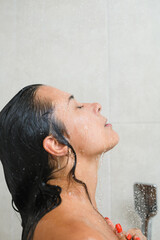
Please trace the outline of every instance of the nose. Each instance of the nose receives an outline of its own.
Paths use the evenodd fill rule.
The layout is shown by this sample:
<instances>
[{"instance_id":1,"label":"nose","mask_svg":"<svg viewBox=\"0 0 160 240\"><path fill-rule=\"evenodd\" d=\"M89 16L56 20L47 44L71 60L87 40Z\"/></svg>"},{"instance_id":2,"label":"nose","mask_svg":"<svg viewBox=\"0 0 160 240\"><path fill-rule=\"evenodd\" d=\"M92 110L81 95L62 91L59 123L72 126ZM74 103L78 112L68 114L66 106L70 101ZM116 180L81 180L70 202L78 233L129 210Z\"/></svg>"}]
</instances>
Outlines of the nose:
<instances>
[{"instance_id":1,"label":"nose","mask_svg":"<svg viewBox=\"0 0 160 240\"><path fill-rule=\"evenodd\" d=\"M100 112L102 108L101 104L97 103L93 103L94 107L94 110L96 114Z\"/></svg>"}]
</instances>

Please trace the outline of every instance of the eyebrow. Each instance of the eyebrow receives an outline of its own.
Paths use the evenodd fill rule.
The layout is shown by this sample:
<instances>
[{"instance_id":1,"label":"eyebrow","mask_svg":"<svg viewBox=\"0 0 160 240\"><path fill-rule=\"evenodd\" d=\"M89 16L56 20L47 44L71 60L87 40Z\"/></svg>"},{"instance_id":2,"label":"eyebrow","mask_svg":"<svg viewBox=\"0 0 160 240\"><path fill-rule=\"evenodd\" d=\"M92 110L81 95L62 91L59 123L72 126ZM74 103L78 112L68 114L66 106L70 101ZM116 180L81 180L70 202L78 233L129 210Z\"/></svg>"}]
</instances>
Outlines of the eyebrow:
<instances>
[{"instance_id":1,"label":"eyebrow","mask_svg":"<svg viewBox=\"0 0 160 240\"><path fill-rule=\"evenodd\" d=\"M71 95L68 99L68 105L70 101L72 99L74 99L74 95Z\"/></svg>"}]
</instances>

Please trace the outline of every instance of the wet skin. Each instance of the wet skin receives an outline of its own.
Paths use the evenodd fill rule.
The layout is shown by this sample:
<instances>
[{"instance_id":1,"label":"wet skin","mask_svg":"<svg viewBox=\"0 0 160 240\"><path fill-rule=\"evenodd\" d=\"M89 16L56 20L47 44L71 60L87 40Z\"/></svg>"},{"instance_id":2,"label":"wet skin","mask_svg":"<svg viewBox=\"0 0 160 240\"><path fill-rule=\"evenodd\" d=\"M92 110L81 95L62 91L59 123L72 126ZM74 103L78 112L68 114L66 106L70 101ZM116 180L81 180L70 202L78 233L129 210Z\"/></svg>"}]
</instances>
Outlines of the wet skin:
<instances>
[{"instance_id":1,"label":"wet skin","mask_svg":"<svg viewBox=\"0 0 160 240\"><path fill-rule=\"evenodd\" d=\"M54 175L55 179L47 183L61 186L62 190L61 196L62 202L58 207L45 215L39 222L36 228L34 236L34 240L49 240L74 239L74 240L91 239L100 240L119 239L106 222L102 215L98 213L95 197L96 190L98 165L101 155L116 146L119 141L119 136L112 128L112 126L105 127L106 117L101 115L101 105L98 103L80 103L69 94L58 89L48 86L41 86L37 92L36 97L42 99L40 100L47 99L55 106L55 117L63 122L68 132L68 136L65 136L76 152L77 158L77 164L75 173L76 178L86 183L93 206L91 204L87 196L84 187L74 182L68 187L67 176L74 162L74 156L65 145L61 144L51 135L45 138L43 142L43 145L46 151L59 161L60 167L65 166L68 160L66 168Z\"/></svg>"}]
</instances>

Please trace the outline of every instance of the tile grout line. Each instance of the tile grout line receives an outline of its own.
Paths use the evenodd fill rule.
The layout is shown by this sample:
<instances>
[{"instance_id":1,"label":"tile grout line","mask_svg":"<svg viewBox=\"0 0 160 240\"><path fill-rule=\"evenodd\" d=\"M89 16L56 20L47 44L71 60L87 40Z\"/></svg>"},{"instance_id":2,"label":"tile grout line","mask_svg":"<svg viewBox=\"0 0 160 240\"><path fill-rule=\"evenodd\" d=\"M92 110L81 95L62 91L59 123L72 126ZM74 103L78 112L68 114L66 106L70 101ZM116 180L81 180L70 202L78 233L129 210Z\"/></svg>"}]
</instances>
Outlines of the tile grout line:
<instances>
[{"instance_id":1,"label":"tile grout line","mask_svg":"<svg viewBox=\"0 0 160 240\"><path fill-rule=\"evenodd\" d=\"M110 39L109 22L109 0L107 0L106 3L105 20L106 24L105 25L106 33L106 37L107 43L106 41L107 47L107 53L106 51L107 57L107 62L108 80L108 85L107 89L108 89L107 93L108 97L107 97L109 109L109 118L110 120L111 110L111 105L110 88L110 84L111 72L110 64L111 66L110 59ZM108 205L108 212L106 214L111 218L111 185L111 156L109 151L108 156L107 167L108 171L108 175L106 179L106 180L108 183L108 192L109 196L107 196L108 202L109 203L105 203Z\"/></svg>"},{"instance_id":2,"label":"tile grout line","mask_svg":"<svg viewBox=\"0 0 160 240\"><path fill-rule=\"evenodd\" d=\"M151 122L153 121L149 122L122 122L124 121L120 122L115 122L113 121L110 123L115 124L160 124L160 121L154 122L155 121Z\"/></svg>"}]
</instances>

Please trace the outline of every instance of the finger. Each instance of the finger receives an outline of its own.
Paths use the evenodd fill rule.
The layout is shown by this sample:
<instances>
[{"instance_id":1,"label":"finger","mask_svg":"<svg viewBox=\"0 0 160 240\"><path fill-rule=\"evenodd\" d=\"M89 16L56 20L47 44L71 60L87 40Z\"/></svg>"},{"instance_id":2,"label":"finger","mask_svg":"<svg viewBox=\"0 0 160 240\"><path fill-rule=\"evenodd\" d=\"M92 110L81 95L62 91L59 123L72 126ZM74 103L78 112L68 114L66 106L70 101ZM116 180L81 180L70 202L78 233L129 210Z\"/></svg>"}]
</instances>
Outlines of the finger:
<instances>
[{"instance_id":1,"label":"finger","mask_svg":"<svg viewBox=\"0 0 160 240\"><path fill-rule=\"evenodd\" d=\"M125 235L121 233L117 233L116 235L118 238L118 239L122 240L126 240L127 239Z\"/></svg>"},{"instance_id":2,"label":"finger","mask_svg":"<svg viewBox=\"0 0 160 240\"><path fill-rule=\"evenodd\" d=\"M115 230L115 227L113 223L109 218L105 217L105 219L107 223L111 228L113 230Z\"/></svg>"},{"instance_id":3,"label":"finger","mask_svg":"<svg viewBox=\"0 0 160 240\"><path fill-rule=\"evenodd\" d=\"M133 240L142 240L137 236L133 236Z\"/></svg>"},{"instance_id":4,"label":"finger","mask_svg":"<svg viewBox=\"0 0 160 240\"><path fill-rule=\"evenodd\" d=\"M123 240L127 240L126 239L125 233L127 232L123 232L121 225L119 223L115 225L116 232L116 236L117 235L119 239Z\"/></svg>"},{"instance_id":5,"label":"finger","mask_svg":"<svg viewBox=\"0 0 160 240\"><path fill-rule=\"evenodd\" d=\"M140 229L136 228L134 228L129 230L128 229L127 234L131 234L132 235L132 239L135 240L143 240L141 239L146 240L148 239L143 235L143 234Z\"/></svg>"},{"instance_id":6,"label":"finger","mask_svg":"<svg viewBox=\"0 0 160 240\"><path fill-rule=\"evenodd\" d=\"M132 235L130 234L126 234L126 236L127 240L131 240L132 239Z\"/></svg>"}]
</instances>

